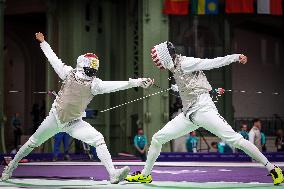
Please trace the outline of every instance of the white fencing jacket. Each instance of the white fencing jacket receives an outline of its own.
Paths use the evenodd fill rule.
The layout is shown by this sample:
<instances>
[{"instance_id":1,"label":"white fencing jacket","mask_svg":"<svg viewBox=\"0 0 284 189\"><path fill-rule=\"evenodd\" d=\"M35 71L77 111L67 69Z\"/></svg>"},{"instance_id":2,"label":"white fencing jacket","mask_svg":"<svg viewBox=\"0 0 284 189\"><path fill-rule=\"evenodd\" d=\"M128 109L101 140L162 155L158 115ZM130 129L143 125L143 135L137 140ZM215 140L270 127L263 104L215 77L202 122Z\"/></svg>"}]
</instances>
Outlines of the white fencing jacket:
<instances>
[{"instance_id":1,"label":"white fencing jacket","mask_svg":"<svg viewBox=\"0 0 284 189\"><path fill-rule=\"evenodd\" d=\"M99 94L108 93L131 88L141 86L142 80L141 78L137 79L129 79L129 81L103 81L97 77L91 78L87 77L82 79L83 74L78 73L78 71L70 66L65 65L56 55L53 51L48 43L44 41L40 45L42 50L57 74L64 82L57 96L55 101L52 106L52 111L62 126L67 123L77 119L80 119L92 98L94 96Z\"/></svg>"}]
</instances>

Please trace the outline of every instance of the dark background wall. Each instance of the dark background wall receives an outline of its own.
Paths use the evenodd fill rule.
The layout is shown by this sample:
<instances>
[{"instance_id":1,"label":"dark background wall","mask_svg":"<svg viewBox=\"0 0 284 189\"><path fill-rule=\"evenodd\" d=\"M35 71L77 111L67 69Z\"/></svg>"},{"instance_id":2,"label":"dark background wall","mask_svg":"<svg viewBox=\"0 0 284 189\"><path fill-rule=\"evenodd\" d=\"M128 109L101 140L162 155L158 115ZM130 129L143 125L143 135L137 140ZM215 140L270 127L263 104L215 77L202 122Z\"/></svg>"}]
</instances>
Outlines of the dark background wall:
<instances>
[{"instance_id":1,"label":"dark background wall","mask_svg":"<svg viewBox=\"0 0 284 189\"><path fill-rule=\"evenodd\" d=\"M5 135L7 139L7 146L13 147L13 145L9 145L13 142L13 130L11 124L11 118L16 112L20 113L20 117L22 121L23 134L28 135L32 134L33 130L33 125L31 113L33 105L36 103L42 105L45 100L45 94L39 94L34 92L45 91L45 69L46 65L44 57L40 50L38 42L34 38L34 31L45 31L45 14L20 14L18 15L6 15L5 20L5 84L4 88L5 92L5 101L4 105L7 118L6 126L11 129L6 129ZM29 23L25 21L29 19Z\"/></svg>"},{"instance_id":2,"label":"dark background wall","mask_svg":"<svg viewBox=\"0 0 284 189\"><path fill-rule=\"evenodd\" d=\"M202 58L212 58L229 54L238 53L242 53L248 56L248 64L242 65L236 63L232 64L232 69L221 68L208 71L205 72L213 88L222 87L228 89L238 90L238 92L231 93L229 92L219 99L217 106L222 115L226 116L228 109L225 109L226 103L225 98L229 96L233 99L230 104L234 118L269 117L274 117L274 113L284 118L284 100L283 96L284 92L284 80L283 73L284 69L283 26L283 21L280 17L270 16L240 15L228 16L203 16L195 17L191 15L187 16L171 16L170 35L170 40L176 44L178 52L184 55ZM229 43L226 42L226 35L229 35ZM272 92L277 92L281 95L273 95ZM241 93L240 90L245 90L247 93ZM255 93L262 90L263 94ZM226 21L229 27L226 30ZM226 82L230 82L230 84L226 86Z\"/></svg>"},{"instance_id":3,"label":"dark background wall","mask_svg":"<svg viewBox=\"0 0 284 189\"><path fill-rule=\"evenodd\" d=\"M238 28L234 30L233 44L232 42L233 51L247 54L249 60L247 65L241 66L234 64L232 73L233 89L248 91L244 93L237 92L233 94L234 117L273 117L275 113L281 117L284 117L284 79L283 75L284 67L284 56L283 37L261 33L257 31L252 31ZM273 95L274 91L280 93L280 95ZM256 91L261 91L265 93L260 94L256 93Z\"/></svg>"}]
</instances>

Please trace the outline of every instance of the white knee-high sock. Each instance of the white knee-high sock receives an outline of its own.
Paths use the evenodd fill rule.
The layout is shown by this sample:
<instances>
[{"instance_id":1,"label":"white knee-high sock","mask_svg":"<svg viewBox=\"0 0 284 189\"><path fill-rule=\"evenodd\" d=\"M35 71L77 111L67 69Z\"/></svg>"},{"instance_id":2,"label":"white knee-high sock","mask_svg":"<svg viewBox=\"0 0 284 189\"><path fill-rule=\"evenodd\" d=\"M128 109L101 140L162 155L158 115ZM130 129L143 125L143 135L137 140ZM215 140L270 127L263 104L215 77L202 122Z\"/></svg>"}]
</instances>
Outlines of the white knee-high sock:
<instances>
[{"instance_id":1,"label":"white knee-high sock","mask_svg":"<svg viewBox=\"0 0 284 189\"><path fill-rule=\"evenodd\" d=\"M13 163L17 163L23 158L29 154L35 147L32 143L28 140L19 150L11 162Z\"/></svg>"},{"instance_id":2,"label":"white knee-high sock","mask_svg":"<svg viewBox=\"0 0 284 189\"><path fill-rule=\"evenodd\" d=\"M141 173L142 173L142 175L146 176L150 175L152 170L154 166L154 164L156 161L161 152L162 146L162 145L157 142L153 140L152 140L148 153L146 163L144 167L144 168Z\"/></svg>"},{"instance_id":3,"label":"white knee-high sock","mask_svg":"<svg viewBox=\"0 0 284 189\"><path fill-rule=\"evenodd\" d=\"M97 155L99 159L100 159L102 163L106 168L109 174L110 175L114 173L115 169L112 161L111 156L107 148L106 144L102 144L96 147L96 149Z\"/></svg>"},{"instance_id":4,"label":"white knee-high sock","mask_svg":"<svg viewBox=\"0 0 284 189\"><path fill-rule=\"evenodd\" d=\"M266 157L261 153L257 147L250 142L244 139L242 139L239 144L238 148L242 150L251 157L259 162L265 166L269 172L273 169L274 169L274 165L270 163Z\"/></svg>"}]
</instances>

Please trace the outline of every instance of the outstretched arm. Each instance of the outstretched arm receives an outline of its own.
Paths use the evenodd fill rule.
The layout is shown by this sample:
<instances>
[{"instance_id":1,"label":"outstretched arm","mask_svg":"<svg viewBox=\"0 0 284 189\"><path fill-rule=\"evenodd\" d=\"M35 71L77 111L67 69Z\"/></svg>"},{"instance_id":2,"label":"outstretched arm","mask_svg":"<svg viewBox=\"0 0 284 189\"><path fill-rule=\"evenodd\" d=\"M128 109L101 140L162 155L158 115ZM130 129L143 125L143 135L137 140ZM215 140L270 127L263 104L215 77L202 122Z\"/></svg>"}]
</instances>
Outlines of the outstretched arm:
<instances>
[{"instance_id":1,"label":"outstretched arm","mask_svg":"<svg viewBox=\"0 0 284 189\"><path fill-rule=\"evenodd\" d=\"M92 94L95 95L101 94L114 92L131 88L136 87L140 87L147 88L153 84L153 80L149 78L129 79L129 81L103 81L97 78L95 78L92 83L91 90L92 90Z\"/></svg>"},{"instance_id":2,"label":"outstretched arm","mask_svg":"<svg viewBox=\"0 0 284 189\"><path fill-rule=\"evenodd\" d=\"M35 34L37 40L40 42L40 46L45 55L54 69L55 71L62 80L64 80L68 74L73 68L70 66L65 65L56 55L53 51L48 43L44 40L44 35L41 33L39 32Z\"/></svg>"},{"instance_id":3,"label":"outstretched arm","mask_svg":"<svg viewBox=\"0 0 284 189\"><path fill-rule=\"evenodd\" d=\"M235 54L231 55L228 55L224 57L219 57L212 59L204 59L189 57L185 57L185 58L181 63L181 67L183 71L187 72L191 72L203 70L208 70L212 69L217 68L231 64L231 63L239 61L240 63L245 64L247 61L247 57L241 54Z\"/></svg>"}]
</instances>

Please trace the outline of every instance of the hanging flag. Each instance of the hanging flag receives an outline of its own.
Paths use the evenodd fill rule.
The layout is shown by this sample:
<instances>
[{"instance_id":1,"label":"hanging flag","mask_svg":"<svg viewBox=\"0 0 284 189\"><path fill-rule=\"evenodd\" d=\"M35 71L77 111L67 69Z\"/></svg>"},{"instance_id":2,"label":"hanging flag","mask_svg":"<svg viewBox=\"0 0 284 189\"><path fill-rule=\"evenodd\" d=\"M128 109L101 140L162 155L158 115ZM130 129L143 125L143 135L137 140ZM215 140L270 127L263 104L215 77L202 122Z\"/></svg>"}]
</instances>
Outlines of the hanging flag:
<instances>
[{"instance_id":1,"label":"hanging flag","mask_svg":"<svg viewBox=\"0 0 284 189\"><path fill-rule=\"evenodd\" d=\"M283 15L282 4L282 0L258 0L257 3L257 13L260 14L264 14L279 15Z\"/></svg>"},{"instance_id":2,"label":"hanging flag","mask_svg":"<svg viewBox=\"0 0 284 189\"><path fill-rule=\"evenodd\" d=\"M228 14L235 13L254 13L254 5L253 7L254 0L225 0L225 9L226 13L230 13Z\"/></svg>"},{"instance_id":3,"label":"hanging flag","mask_svg":"<svg viewBox=\"0 0 284 189\"><path fill-rule=\"evenodd\" d=\"M189 0L165 0L164 5L163 13L165 14L180 15L187 15L189 12Z\"/></svg>"},{"instance_id":4,"label":"hanging flag","mask_svg":"<svg viewBox=\"0 0 284 189\"><path fill-rule=\"evenodd\" d=\"M203 15L206 14L218 14L218 0L193 0L191 1L192 13L195 14Z\"/></svg>"}]
</instances>

